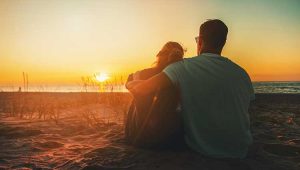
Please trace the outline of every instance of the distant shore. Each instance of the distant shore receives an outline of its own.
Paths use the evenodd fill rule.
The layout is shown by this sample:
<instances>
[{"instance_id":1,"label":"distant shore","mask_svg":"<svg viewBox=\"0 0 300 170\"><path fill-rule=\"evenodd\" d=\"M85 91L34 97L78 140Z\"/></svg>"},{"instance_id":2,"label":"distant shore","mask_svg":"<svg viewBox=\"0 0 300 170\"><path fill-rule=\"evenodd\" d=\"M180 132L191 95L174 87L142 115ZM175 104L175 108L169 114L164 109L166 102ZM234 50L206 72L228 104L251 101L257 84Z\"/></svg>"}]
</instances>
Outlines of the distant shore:
<instances>
[{"instance_id":1,"label":"distant shore","mask_svg":"<svg viewBox=\"0 0 300 170\"><path fill-rule=\"evenodd\" d=\"M129 91L125 88L124 84L120 84L116 85L109 84L102 86L101 87L96 85L83 87L85 86L83 86L78 84L76 85L29 85L27 90L26 88L12 85L0 85L0 92L16 92L20 90L24 92L28 91L29 92L63 92L61 93L68 92L100 92L98 91L105 92L127 92ZM300 94L300 81L259 81L255 82L252 82L254 89L255 93L270 93L279 94L283 93L292 94Z\"/></svg>"},{"instance_id":2,"label":"distant shore","mask_svg":"<svg viewBox=\"0 0 300 170\"><path fill-rule=\"evenodd\" d=\"M19 96L28 96L35 97L39 96L48 95L58 97L67 96L71 97L88 96L94 96L92 95L98 96L115 95L119 95L127 97L129 97L132 95L128 92L0 92L0 99L5 99L6 97ZM297 100L299 101L300 97L300 93L255 93L256 98L254 99L257 100L273 100L275 96L276 100L277 101L283 101L288 100L292 101Z\"/></svg>"}]
</instances>

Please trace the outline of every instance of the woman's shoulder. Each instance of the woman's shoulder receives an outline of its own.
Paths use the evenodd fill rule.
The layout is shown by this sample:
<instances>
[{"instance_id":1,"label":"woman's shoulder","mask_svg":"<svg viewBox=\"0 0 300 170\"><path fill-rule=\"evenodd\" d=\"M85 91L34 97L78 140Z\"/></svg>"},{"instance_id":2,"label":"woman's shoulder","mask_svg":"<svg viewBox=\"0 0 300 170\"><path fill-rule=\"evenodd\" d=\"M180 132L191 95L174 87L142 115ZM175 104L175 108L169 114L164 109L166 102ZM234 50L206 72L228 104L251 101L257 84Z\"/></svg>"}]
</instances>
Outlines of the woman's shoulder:
<instances>
[{"instance_id":1,"label":"woman's shoulder","mask_svg":"<svg viewBox=\"0 0 300 170\"><path fill-rule=\"evenodd\" d=\"M140 70L132 74L133 81L134 80L145 80L159 73L159 71L155 68L145 68L147 69Z\"/></svg>"}]
</instances>

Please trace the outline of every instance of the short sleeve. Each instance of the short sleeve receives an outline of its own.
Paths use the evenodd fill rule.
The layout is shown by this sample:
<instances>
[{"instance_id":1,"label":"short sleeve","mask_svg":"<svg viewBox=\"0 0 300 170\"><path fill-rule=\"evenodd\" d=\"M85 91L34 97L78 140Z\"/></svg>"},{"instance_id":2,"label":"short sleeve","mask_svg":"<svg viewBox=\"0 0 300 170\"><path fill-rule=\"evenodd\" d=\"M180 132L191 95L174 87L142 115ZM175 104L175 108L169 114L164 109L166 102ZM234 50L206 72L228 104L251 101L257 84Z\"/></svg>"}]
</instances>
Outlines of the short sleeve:
<instances>
[{"instance_id":1,"label":"short sleeve","mask_svg":"<svg viewBox=\"0 0 300 170\"><path fill-rule=\"evenodd\" d=\"M166 67L163 71L168 77L174 85L178 85L179 79L179 75L181 66L181 62L177 62L175 63L174 63Z\"/></svg>"}]
</instances>

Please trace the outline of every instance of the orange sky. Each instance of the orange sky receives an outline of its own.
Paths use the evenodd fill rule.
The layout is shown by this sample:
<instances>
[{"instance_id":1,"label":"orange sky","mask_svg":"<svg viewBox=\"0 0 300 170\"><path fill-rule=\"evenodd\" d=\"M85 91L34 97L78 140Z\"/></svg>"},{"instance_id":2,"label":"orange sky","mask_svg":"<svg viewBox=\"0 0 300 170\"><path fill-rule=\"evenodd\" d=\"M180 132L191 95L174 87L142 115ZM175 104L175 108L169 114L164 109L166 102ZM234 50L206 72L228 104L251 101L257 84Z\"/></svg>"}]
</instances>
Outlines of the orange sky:
<instances>
[{"instance_id":1,"label":"orange sky","mask_svg":"<svg viewBox=\"0 0 300 170\"><path fill-rule=\"evenodd\" d=\"M210 18L220 18L229 26L228 40L224 50L223 55L238 63L247 70L253 81L277 81L300 80L300 58L299 54L300 34L300 13L298 9L300 2L296 0L283 1L277 0L267 0L263 2L256 0L247 2L214 0L210 1L193 0L187 1L165 0L148 1L128 0L105 1L57 0L50 1L36 0L19 1L15 0L0 0L0 84L22 84L22 71L28 72L30 83L42 83L46 84L57 83L77 83L81 81L80 77L91 75L101 72L105 72L111 75L124 75L142 68L149 67L155 60L155 55L160 49L164 43L171 40L180 42L187 50L186 57L196 56L196 45L194 38L197 34L201 23Z\"/></svg>"}]
</instances>

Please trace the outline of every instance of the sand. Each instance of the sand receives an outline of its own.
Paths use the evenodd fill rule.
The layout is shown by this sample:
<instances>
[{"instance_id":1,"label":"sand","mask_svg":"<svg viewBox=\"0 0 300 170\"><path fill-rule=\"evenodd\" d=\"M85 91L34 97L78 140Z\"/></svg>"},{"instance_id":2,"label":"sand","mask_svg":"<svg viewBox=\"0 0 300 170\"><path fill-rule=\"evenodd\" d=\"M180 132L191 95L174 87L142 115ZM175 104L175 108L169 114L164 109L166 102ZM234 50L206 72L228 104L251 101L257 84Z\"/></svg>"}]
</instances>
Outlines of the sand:
<instances>
[{"instance_id":1,"label":"sand","mask_svg":"<svg viewBox=\"0 0 300 170\"><path fill-rule=\"evenodd\" d=\"M130 95L125 93L115 94L79 93L0 93L0 169L127 169L203 169L207 170L246 169L271 169L280 169L293 170L300 169L300 95L284 94L258 94L256 101L252 103L250 108L251 124L255 145L246 159L240 160L219 160L204 157L187 149L151 150L135 148L126 144L123 138L123 121L124 113L130 101Z\"/></svg>"}]
</instances>

